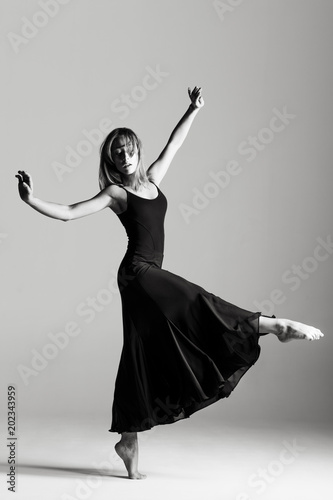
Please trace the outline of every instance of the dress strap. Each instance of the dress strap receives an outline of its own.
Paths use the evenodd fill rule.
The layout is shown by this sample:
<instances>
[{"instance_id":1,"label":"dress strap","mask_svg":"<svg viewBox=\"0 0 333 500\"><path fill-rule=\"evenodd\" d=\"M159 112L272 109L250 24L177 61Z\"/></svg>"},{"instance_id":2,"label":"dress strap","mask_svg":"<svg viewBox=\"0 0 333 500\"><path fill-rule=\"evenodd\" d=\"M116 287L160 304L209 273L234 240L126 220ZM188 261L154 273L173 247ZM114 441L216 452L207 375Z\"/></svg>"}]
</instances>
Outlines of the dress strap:
<instances>
[{"instance_id":1,"label":"dress strap","mask_svg":"<svg viewBox=\"0 0 333 500\"><path fill-rule=\"evenodd\" d=\"M121 188L127 193L131 192L129 191L122 185L121 184L117 184L117 186Z\"/></svg>"}]
</instances>

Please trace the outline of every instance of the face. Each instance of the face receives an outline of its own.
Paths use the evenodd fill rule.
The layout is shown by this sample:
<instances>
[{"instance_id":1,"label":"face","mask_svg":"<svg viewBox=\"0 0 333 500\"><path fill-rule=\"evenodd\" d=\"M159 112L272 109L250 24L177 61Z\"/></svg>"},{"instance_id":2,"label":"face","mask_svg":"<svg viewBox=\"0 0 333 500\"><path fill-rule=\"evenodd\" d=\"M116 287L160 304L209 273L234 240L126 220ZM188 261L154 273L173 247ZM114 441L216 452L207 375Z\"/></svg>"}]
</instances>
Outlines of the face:
<instances>
[{"instance_id":1,"label":"face","mask_svg":"<svg viewBox=\"0 0 333 500\"><path fill-rule=\"evenodd\" d=\"M120 136L115 139L112 144L111 153L113 161L118 171L123 175L129 175L134 173L138 165L139 160L137 147L124 137Z\"/></svg>"}]
</instances>

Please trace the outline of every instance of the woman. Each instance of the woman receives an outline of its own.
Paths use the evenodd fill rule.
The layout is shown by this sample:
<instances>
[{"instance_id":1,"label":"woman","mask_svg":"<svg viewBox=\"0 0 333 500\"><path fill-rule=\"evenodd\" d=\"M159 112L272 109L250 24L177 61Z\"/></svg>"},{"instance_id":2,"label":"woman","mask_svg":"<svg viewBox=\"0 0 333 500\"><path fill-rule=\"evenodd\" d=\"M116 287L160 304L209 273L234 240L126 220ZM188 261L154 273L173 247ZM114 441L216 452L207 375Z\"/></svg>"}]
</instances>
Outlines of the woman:
<instances>
[{"instance_id":1,"label":"woman","mask_svg":"<svg viewBox=\"0 0 333 500\"><path fill-rule=\"evenodd\" d=\"M123 128L112 131L102 144L99 178L101 191L91 199L67 206L40 200L33 195L32 179L28 173L21 171L16 175L21 199L40 213L53 218L68 221L89 215L108 207L114 211L124 226L128 236L128 247L118 272L118 281L122 302L124 341L115 387L111 432L121 433L121 439L115 446L117 454L123 459L130 479L141 479L146 477L138 472L138 452L137 433L157 425L176 422L230 394L246 371L257 361L260 351L259 336L272 333L283 343L293 339L319 339L324 335L316 328L285 319L279 319L244 310L229 303L180 277L161 269L164 243L164 218L168 202L159 187L176 153L184 141L195 117L204 104L201 88L195 87L192 91L188 89L191 104L173 131L165 147L155 162L145 171L143 166L141 144L137 136L129 129Z\"/></svg>"}]
</instances>

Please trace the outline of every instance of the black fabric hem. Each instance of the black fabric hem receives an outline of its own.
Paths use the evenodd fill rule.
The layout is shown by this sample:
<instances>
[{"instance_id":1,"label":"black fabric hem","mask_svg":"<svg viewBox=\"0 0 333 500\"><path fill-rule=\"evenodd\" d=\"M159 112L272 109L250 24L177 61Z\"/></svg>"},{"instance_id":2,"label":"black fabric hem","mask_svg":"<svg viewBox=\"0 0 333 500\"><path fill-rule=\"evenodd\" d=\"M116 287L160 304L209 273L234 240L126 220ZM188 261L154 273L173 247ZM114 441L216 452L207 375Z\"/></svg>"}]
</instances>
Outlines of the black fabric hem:
<instances>
[{"instance_id":1,"label":"black fabric hem","mask_svg":"<svg viewBox=\"0 0 333 500\"><path fill-rule=\"evenodd\" d=\"M140 424L132 425L128 428L121 430L115 426L111 426L108 432L114 432L120 434L124 432L143 432L151 429L157 426L171 424L188 418L195 413L213 404L222 399L229 397L245 374L257 361L260 355L261 349L258 342L261 335L259 332L259 316L275 318L275 315L270 316L264 315L259 312L249 312L249 316L240 322L237 329L242 331L248 336L252 333L257 337L253 339L253 354L250 359L244 360L245 364L239 368L227 378L221 386L216 394L202 401L197 401L193 400L188 405L179 408L177 412L171 410L172 405L168 408L167 404L160 402L161 406L155 409L155 417L146 417ZM156 418L156 412L165 411L164 415L160 418Z\"/></svg>"}]
</instances>

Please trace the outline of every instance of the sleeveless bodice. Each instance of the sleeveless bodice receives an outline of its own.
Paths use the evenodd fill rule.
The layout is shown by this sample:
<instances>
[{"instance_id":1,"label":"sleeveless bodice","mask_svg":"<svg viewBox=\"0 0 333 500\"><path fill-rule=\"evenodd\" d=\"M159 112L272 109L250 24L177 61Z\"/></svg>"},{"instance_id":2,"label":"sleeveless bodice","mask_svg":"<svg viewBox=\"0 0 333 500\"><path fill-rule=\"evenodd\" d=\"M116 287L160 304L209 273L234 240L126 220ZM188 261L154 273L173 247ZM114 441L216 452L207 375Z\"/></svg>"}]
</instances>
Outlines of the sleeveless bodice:
<instances>
[{"instance_id":1,"label":"sleeveless bodice","mask_svg":"<svg viewBox=\"0 0 333 500\"><path fill-rule=\"evenodd\" d=\"M128 239L127 251L121 264L136 264L141 262L154 264L161 268L163 258L164 246L164 221L167 208L167 202L166 198L156 185L158 193L157 197L153 199L148 199L138 196L131 192L126 190L127 194L127 209L118 216L126 231Z\"/></svg>"}]
</instances>

